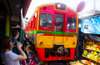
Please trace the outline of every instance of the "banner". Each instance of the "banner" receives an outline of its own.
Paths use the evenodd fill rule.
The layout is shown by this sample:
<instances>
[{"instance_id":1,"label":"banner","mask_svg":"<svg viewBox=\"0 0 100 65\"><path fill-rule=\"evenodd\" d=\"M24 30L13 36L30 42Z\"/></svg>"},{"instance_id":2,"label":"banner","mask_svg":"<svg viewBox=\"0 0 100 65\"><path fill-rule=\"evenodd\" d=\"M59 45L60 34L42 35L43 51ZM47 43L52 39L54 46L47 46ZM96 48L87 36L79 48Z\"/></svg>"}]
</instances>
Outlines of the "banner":
<instances>
[{"instance_id":1,"label":"banner","mask_svg":"<svg viewBox=\"0 0 100 65\"><path fill-rule=\"evenodd\" d=\"M90 17L86 17L88 18L81 19L81 32L85 33L94 34L100 34L100 16L92 16Z\"/></svg>"}]
</instances>

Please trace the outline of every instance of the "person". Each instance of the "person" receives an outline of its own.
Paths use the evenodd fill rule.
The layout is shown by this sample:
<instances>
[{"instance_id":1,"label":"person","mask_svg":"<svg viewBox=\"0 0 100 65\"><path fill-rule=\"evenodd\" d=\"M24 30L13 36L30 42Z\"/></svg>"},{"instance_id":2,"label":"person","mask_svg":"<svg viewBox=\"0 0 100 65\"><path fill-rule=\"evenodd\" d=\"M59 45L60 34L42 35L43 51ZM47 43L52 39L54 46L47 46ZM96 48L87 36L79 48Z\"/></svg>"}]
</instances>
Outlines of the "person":
<instances>
[{"instance_id":1,"label":"person","mask_svg":"<svg viewBox=\"0 0 100 65\"><path fill-rule=\"evenodd\" d=\"M28 65L40 65L41 63L41 62L38 57L37 55L32 48L32 46L30 45L26 45L25 49L27 56L27 60L26 60Z\"/></svg>"},{"instance_id":2,"label":"person","mask_svg":"<svg viewBox=\"0 0 100 65\"><path fill-rule=\"evenodd\" d=\"M2 41L3 45L2 43L3 47L3 53L2 57L4 65L20 65L20 60L24 60L28 58L27 57L26 55L22 49L22 44L18 44L17 47L20 52L20 55L17 54L12 51L13 45L13 43L8 39L10 38L4 38Z\"/></svg>"},{"instance_id":3,"label":"person","mask_svg":"<svg viewBox=\"0 0 100 65\"><path fill-rule=\"evenodd\" d=\"M14 46L12 50L14 50L12 51L18 54L20 54L20 53L17 47L17 44L21 42L18 41L19 35L19 33L17 29L13 34L13 36L11 40L12 43L13 41L13 46Z\"/></svg>"}]
</instances>

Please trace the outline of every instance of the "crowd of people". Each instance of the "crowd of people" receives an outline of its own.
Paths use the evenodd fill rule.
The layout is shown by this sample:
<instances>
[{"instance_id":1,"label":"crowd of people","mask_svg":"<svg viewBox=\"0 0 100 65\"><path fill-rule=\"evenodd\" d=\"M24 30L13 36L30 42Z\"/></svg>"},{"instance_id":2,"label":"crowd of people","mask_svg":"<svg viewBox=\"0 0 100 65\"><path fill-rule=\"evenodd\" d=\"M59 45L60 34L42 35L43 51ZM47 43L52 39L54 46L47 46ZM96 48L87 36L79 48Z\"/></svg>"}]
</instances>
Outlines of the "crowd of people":
<instances>
[{"instance_id":1,"label":"crowd of people","mask_svg":"<svg viewBox=\"0 0 100 65\"><path fill-rule=\"evenodd\" d=\"M40 65L41 62L40 61L35 50L35 47L33 43L32 44L33 39L32 42L29 37L26 35L25 34L25 38L24 43L22 43L18 40L19 36L19 32L17 30L15 33L14 31L14 36L12 38L6 37L3 38L1 43L1 47L2 47L0 51L1 61L2 61L2 65Z\"/></svg>"}]
</instances>

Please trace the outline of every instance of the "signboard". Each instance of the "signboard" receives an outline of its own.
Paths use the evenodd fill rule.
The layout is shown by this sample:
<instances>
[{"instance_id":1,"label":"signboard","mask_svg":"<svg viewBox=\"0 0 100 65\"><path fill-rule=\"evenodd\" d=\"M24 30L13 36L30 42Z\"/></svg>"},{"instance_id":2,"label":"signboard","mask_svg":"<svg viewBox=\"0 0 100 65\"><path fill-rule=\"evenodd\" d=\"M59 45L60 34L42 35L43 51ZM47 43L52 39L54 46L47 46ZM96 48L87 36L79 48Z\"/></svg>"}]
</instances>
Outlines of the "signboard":
<instances>
[{"instance_id":1,"label":"signboard","mask_svg":"<svg viewBox=\"0 0 100 65\"><path fill-rule=\"evenodd\" d=\"M81 32L85 33L94 34L100 34L100 16L92 16L82 19L81 20Z\"/></svg>"}]
</instances>

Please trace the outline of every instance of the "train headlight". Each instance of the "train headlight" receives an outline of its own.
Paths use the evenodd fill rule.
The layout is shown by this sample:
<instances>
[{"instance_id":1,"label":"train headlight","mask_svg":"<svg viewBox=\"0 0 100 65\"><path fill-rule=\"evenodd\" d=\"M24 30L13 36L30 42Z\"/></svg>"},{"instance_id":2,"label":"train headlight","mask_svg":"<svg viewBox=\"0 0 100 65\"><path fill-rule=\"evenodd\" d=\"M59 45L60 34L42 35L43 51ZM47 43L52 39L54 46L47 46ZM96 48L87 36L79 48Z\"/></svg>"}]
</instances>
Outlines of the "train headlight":
<instances>
[{"instance_id":1,"label":"train headlight","mask_svg":"<svg viewBox=\"0 0 100 65\"><path fill-rule=\"evenodd\" d=\"M76 28L76 26L74 22L71 24L71 28L74 29Z\"/></svg>"},{"instance_id":2,"label":"train headlight","mask_svg":"<svg viewBox=\"0 0 100 65\"><path fill-rule=\"evenodd\" d=\"M57 4L57 8L60 8L61 6L61 4Z\"/></svg>"},{"instance_id":3,"label":"train headlight","mask_svg":"<svg viewBox=\"0 0 100 65\"><path fill-rule=\"evenodd\" d=\"M65 4L57 3L56 6L57 9L64 10L66 9L66 5Z\"/></svg>"},{"instance_id":4,"label":"train headlight","mask_svg":"<svg viewBox=\"0 0 100 65\"><path fill-rule=\"evenodd\" d=\"M72 23L72 26L75 26L75 23Z\"/></svg>"},{"instance_id":5,"label":"train headlight","mask_svg":"<svg viewBox=\"0 0 100 65\"><path fill-rule=\"evenodd\" d=\"M70 25L68 22L67 27L69 30Z\"/></svg>"}]
</instances>

